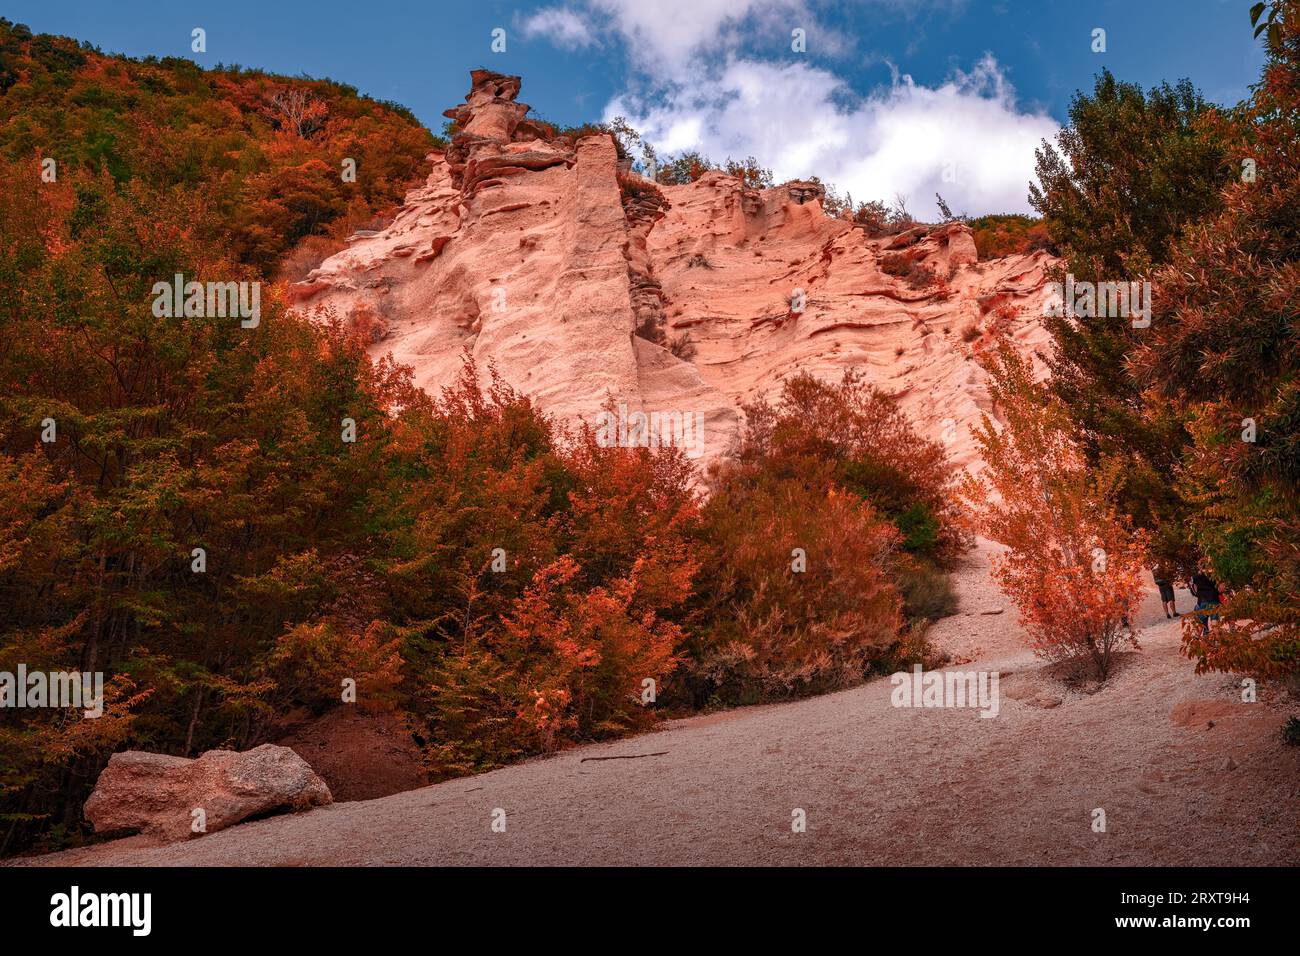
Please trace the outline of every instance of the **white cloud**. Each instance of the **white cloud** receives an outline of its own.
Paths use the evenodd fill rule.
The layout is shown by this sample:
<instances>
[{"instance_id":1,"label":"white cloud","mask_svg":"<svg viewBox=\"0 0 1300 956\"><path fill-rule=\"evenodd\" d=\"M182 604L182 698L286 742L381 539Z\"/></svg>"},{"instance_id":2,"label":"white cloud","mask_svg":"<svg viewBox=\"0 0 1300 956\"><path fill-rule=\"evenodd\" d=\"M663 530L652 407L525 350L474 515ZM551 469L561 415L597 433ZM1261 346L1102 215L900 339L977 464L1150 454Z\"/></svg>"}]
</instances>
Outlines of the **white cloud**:
<instances>
[{"instance_id":1,"label":"white cloud","mask_svg":"<svg viewBox=\"0 0 1300 956\"><path fill-rule=\"evenodd\" d=\"M1050 116L1019 112L1013 88L994 58L988 54L968 73L957 71L937 88L918 85L907 75L896 75L891 85L860 98L830 71L799 62L769 62L733 57L715 71L695 68L687 82L652 85L645 94L622 93L606 107L606 119L622 114L664 154L694 149L716 160L752 156L772 169L777 181L814 175L861 200L907 196L910 211L924 219L936 216L935 192L940 192L955 211L971 213L1029 211L1026 194L1033 175L1034 149L1043 138L1052 139L1059 127ZM955 175L955 181L945 181L945 172Z\"/></svg>"},{"instance_id":2,"label":"white cloud","mask_svg":"<svg viewBox=\"0 0 1300 956\"><path fill-rule=\"evenodd\" d=\"M656 0L650 3L643 0L591 0L592 5L609 16L614 26L626 41L634 62L655 72L672 70L683 65L693 54L716 42L727 23L745 17L753 7L762 5L762 0Z\"/></svg>"},{"instance_id":3,"label":"white cloud","mask_svg":"<svg viewBox=\"0 0 1300 956\"><path fill-rule=\"evenodd\" d=\"M543 36L562 46L572 47L582 30L588 38L595 33L614 33L622 40L630 59L639 71L662 78L669 78L685 67L693 57L738 43L743 37L766 36L783 45L789 44L790 30L800 26L812 33L816 22L803 0L575 0L571 3L543 8L525 21L525 30L528 36ZM828 31L822 37L824 52L840 41Z\"/></svg>"},{"instance_id":4,"label":"white cloud","mask_svg":"<svg viewBox=\"0 0 1300 956\"><path fill-rule=\"evenodd\" d=\"M580 49L596 44L596 32L585 16L574 9L565 7L552 7L539 10L524 21L522 27L525 35L531 38L538 37L545 38L557 46L567 49Z\"/></svg>"},{"instance_id":5,"label":"white cloud","mask_svg":"<svg viewBox=\"0 0 1300 956\"><path fill-rule=\"evenodd\" d=\"M995 59L988 54L968 72L955 71L944 83L928 88L896 72L891 84L861 95L824 64L853 47L851 40L818 24L812 10L824 0L569 0L533 14L527 24L558 44L595 43L593 36L621 39L631 70L625 89L606 106L605 119L623 114L663 155L694 149L716 160L753 156L780 180L816 175L859 200L907 196L910 211L924 219L937 215L935 192L941 193L954 211L971 213L1029 211L1026 194L1033 175L1034 148L1060 128L1049 115L1021 111L1012 85ZM955 0L874 0L895 15L911 15L919 5L958 4ZM815 61L789 53L789 36L794 26L807 29L809 49L821 55ZM955 173L956 181L945 181L945 169Z\"/></svg>"}]
</instances>

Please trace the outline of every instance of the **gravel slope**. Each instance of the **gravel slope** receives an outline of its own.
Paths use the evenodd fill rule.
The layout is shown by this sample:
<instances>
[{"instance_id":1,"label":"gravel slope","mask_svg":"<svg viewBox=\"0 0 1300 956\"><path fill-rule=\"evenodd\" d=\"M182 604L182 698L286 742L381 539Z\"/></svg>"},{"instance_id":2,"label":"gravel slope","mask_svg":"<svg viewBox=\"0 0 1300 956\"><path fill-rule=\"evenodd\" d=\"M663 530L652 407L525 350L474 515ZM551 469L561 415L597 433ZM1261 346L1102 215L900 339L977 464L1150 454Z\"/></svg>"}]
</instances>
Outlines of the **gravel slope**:
<instances>
[{"instance_id":1,"label":"gravel slope","mask_svg":"<svg viewBox=\"0 0 1300 956\"><path fill-rule=\"evenodd\" d=\"M1259 704L1243 705L1232 677L1195 674L1178 652L1178 622L1165 622L1152 589L1140 619L1142 647L1101 690L1091 695L1055 684L1024 649L1014 613L1006 604L987 577L987 545L956 575L961 611L936 625L933 638L971 668L1001 671L1001 713L983 720L975 710L894 708L887 679L819 698L686 719L634 738L574 749L489 773L386 797L253 822L182 844L151 848L135 838L23 861L30 864L88 865L681 864L1107 864L1274 865L1300 862L1300 751L1282 745L1277 730L1294 704L1265 687ZM807 833L791 833L793 809L807 811ZM489 828L494 807L506 810L506 833ZM1106 810L1106 833L1092 832L1092 809Z\"/></svg>"}]
</instances>

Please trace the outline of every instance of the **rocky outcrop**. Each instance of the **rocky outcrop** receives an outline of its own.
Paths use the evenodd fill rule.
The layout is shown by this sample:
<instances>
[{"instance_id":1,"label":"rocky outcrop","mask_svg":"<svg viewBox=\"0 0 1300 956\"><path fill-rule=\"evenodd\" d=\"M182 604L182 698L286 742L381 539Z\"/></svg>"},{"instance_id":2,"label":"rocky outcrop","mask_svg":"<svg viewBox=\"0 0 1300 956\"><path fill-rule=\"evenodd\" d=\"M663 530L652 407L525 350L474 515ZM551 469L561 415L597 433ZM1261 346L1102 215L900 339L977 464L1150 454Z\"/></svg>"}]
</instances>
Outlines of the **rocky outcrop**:
<instances>
[{"instance_id":1,"label":"rocky outcrop","mask_svg":"<svg viewBox=\"0 0 1300 956\"><path fill-rule=\"evenodd\" d=\"M467 349L484 371L490 361L505 379L561 419L590 422L610 403L624 403L630 412L687 411L673 406L656 408L650 392L671 403L690 393L693 410L705 415L711 455L721 454L740 419L730 399L709 387L696 367L685 363L676 376L687 391L665 393L644 387L642 375L659 376L640 358L666 349L637 339L636 328L663 327L663 304L652 264L645 253L645 238L666 208L662 193L647 182L644 189L622 176L613 138L602 134L569 141L543 138L546 129L523 119L529 107L515 102L520 79L476 70L465 104L447 112L460 128L445 152L430 154L431 173L423 186L411 192L392 224L374 235L357 235L346 250L328 259L293 290L301 309L378 316L385 332L372 349L413 367L417 383L434 392L456 377Z\"/></svg>"},{"instance_id":2,"label":"rocky outcrop","mask_svg":"<svg viewBox=\"0 0 1300 956\"><path fill-rule=\"evenodd\" d=\"M971 231L962 223L920 228L892 237L870 238L850 223L825 216L817 197L801 203L786 185L760 191L757 210L747 210L747 190L735 179L714 172L689 185L662 187L673 208L648 236L649 250L666 300L668 335L690 334L705 381L738 404L773 394L785 377L802 371L833 380L850 368L897 399L924 435L944 443L957 466L974 466L977 454L969 430L991 407L981 355L995 329L1006 334L1030 355L1047 341L1038 318L1050 259L1041 252L978 263ZM790 303L801 292L801 312Z\"/></svg>"},{"instance_id":3,"label":"rocky outcrop","mask_svg":"<svg viewBox=\"0 0 1300 956\"><path fill-rule=\"evenodd\" d=\"M812 201L820 201L824 198L825 192L824 187L819 183L804 181L791 181L784 184L784 188L791 201L799 205Z\"/></svg>"},{"instance_id":4,"label":"rocky outcrop","mask_svg":"<svg viewBox=\"0 0 1300 956\"><path fill-rule=\"evenodd\" d=\"M211 750L194 759L137 751L114 753L84 807L84 815L97 832L137 831L169 843L220 830L251 818L289 810L301 810L333 802L328 788L299 755L289 748L267 744L246 752Z\"/></svg>"},{"instance_id":5,"label":"rocky outcrop","mask_svg":"<svg viewBox=\"0 0 1300 956\"><path fill-rule=\"evenodd\" d=\"M464 104L445 111L444 115L456 122L466 136L475 138L508 143L530 107L514 101L521 88L521 78L475 69L471 74L471 89Z\"/></svg>"},{"instance_id":6,"label":"rocky outcrop","mask_svg":"<svg viewBox=\"0 0 1300 956\"><path fill-rule=\"evenodd\" d=\"M826 216L820 183L799 180L760 190L715 170L688 185L659 186L627 170L610 135L599 134L569 141L526 119L528 107L516 101L520 78L476 70L465 103L447 112L460 128L445 151L431 154L427 182L411 193L390 227L359 236L292 290L302 309L378 316L382 330L372 349L413 367L417 383L433 391L454 379L467 348L484 369L490 360L505 379L561 419L591 422L611 403L625 403L629 411L694 413L705 422L704 460L725 455L743 420L743 404L771 394L791 374L804 371L833 379L849 368L897 398L925 435L944 441L957 466L976 463L969 427L990 408L981 353L995 330L1008 335L1029 355L1047 340L1038 320L1050 258L1040 252L979 263L971 231L962 223L918 227L895 236L872 238L850 222Z\"/></svg>"}]
</instances>

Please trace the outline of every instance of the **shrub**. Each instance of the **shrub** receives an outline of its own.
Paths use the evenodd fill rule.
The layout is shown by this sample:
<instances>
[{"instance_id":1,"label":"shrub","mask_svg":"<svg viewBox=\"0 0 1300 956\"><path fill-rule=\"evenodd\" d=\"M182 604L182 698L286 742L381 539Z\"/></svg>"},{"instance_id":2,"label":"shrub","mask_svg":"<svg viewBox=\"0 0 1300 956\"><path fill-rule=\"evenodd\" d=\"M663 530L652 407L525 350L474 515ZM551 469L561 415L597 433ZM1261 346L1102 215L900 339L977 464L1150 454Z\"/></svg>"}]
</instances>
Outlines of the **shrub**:
<instances>
[{"instance_id":1,"label":"shrub","mask_svg":"<svg viewBox=\"0 0 1300 956\"><path fill-rule=\"evenodd\" d=\"M751 156L739 161L732 160L729 156L722 168L727 175L738 178L746 188L757 189L773 188L774 183L772 171L761 166L755 158Z\"/></svg>"},{"instance_id":2,"label":"shrub","mask_svg":"<svg viewBox=\"0 0 1300 956\"><path fill-rule=\"evenodd\" d=\"M538 572L529 588L504 618L452 645L433 668L429 712L422 716L437 730L427 756L431 772L440 777L490 768L519 755L549 751L575 740L596 739L647 725L655 712L641 703L642 681L649 677L661 687L679 662L675 651L683 638L678 627L650 613L639 613L641 563L610 587L580 587L580 567L567 555Z\"/></svg>"},{"instance_id":3,"label":"shrub","mask_svg":"<svg viewBox=\"0 0 1300 956\"><path fill-rule=\"evenodd\" d=\"M746 407L747 423L735 460L714 473L700 528L701 566L688 651L686 699L699 706L712 698L729 703L744 703L846 686L895 661L919 659L924 649L923 631L904 631L902 588L912 588L915 616L941 615L946 605L939 562L954 558L968 543L958 527L949 472L941 446L920 437L890 399L849 374L836 386L803 374L787 380L775 404L762 402ZM906 548L928 558L914 562Z\"/></svg>"},{"instance_id":4,"label":"shrub","mask_svg":"<svg viewBox=\"0 0 1300 956\"><path fill-rule=\"evenodd\" d=\"M633 334L640 338L666 348L671 346L665 329L662 317L648 312L635 328Z\"/></svg>"},{"instance_id":5,"label":"shrub","mask_svg":"<svg viewBox=\"0 0 1300 956\"><path fill-rule=\"evenodd\" d=\"M350 327L366 344L377 342L388 336L390 329L387 319L382 315L379 309L367 303L363 302L352 309L349 316Z\"/></svg>"},{"instance_id":6,"label":"shrub","mask_svg":"<svg viewBox=\"0 0 1300 956\"><path fill-rule=\"evenodd\" d=\"M887 234L894 230L891 223L889 209L882 201L860 202L852 212L851 217L852 221L863 226L865 234L871 238Z\"/></svg>"},{"instance_id":7,"label":"shrub","mask_svg":"<svg viewBox=\"0 0 1300 956\"><path fill-rule=\"evenodd\" d=\"M641 702L642 680L653 679L660 693L669 692L684 638L680 622L697 563L689 536L697 512L689 465L677 450L603 448L589 431L567 436L492 372L482 391L477 368L468 360L461 378L433 407L408 416L414 447L407 480L389 492L399 499L380 510L394 515L386 570L396 623L411 632L405 647L405 706L425 743L429 770L437 777L484 770L523 756L644 726L655 715Z\"/></svg>"},{"instance_id":8,"label":"shrub","mask_svg":"<svg viewBox=\"0 0 1300 956\"><path fill-rule=\"evenodd\" d=\"M698 634L688 669L690 699L698 704L714 696L728 703L749 703L835 689L862 681L897 639L902 625L901 601L889 574L898 544L898 532L866 502L843 492L742 468L723 476L703 512L700 608L705 625Z\"/></svg>"},{"instance_id":9,"label":"shrub","mask_svg":"<svg viewBox=\"0 0 1300 956\"><path fill-rule=\"evenodd\" d=\"M924 503L919 501L913 503L904 511L895 517L894 522L902 536L902 547L911 552L933 554L938 544L940 528L939 521Z\"/></svg>"},{"instance_id":10,"label":"shrub","mask_svg":"<svg viewBox=\"0 0 1300 956\"><path fill-rule=\"evenodd\" d=\"M359 634L327 622L295 625L278 638L264 665L266 675L274 682L275 690L271 708L274 713L282 714L301 705L320 713L341 702L344 679L356 682L356 703L364 709L391 708L395 702L401 661L399 652L402 637L376 621Z\"/></svg>"},{"instance_id":11,"label":"shrub","mask_svg":"<svg viewBox=\"0 0 1300 956\"><path fill-rule=\"evenodd\" d=\"M969 544L961 529L953 493L953 478L942 446L919 435L894 402L850 372L835 386L805 374L786 379L776 405L760 402L747 408L748 429L740 451L741 459L781 476L840 487L870 502L879 513L899 526L903 547L947 563Z\"/></svg>"},{"instance_id":12,"label":"shrub","mask_svg":"<svg viewBox=\"0 0 1300 956\"><path fill-rule=\"evenodd\" d=\"M896 576L898 586L903 598L905 614L910 618L932 621L955 614L957 607L957 598L952 586L950 576L932 562L922 558L910 558L900 561Z\"/></svg>"},{"instance_id":13,"label":"shrub","mask_svg":"<svg viewBox=\"0 0 1300 956\"><path fill-rule=\"evenodd\" d=\"M933 269L922 261L922 256L914 248L898 252L888 253L881 257L880 264L882 271L889 275L902 280L912 289L923 289L937 282L937 276Z\"/></svg>"},{"instance_id":14,"label":"shrub","mask_svg":"<svg viewBox=\"0 0 1300 956\"><path fill-rule=\"evenodd\" d=\"M1047 224L1041 219L1021 214L984 215L969 221L979 261L1042 250L1057 255L1056 249L1049 236Z\"/></svg>"},{"instance_id":15,"label":"shrub","mask_svg":"<svg viewBox=\"0 0 1300 956\"><path fill-rule=\"evenodd\" d=\"M908 623L897 637L873 663L873 672L878 675L890 675L903 671L909 671L918 664L925 670L935 670L948 664L951 659L948 654L938 651L928 640L926 635L930 621L919 617Z\"/></svg>"},{"instance_id":16,"label":"shrub","mask_svg":"<svg viewBox=\"0 0 1300 956\"><path fill-rule=\"evenodd\" d=\"M666 185L683 185L695 182L707 172L719 171L739 179L745 188L754 189L772 188L774 182L771 170L761 166L753 156L737 161L728 157L725 163L719 165L697 151L686 151L658 165L657 182Z\"/></svg>"},{"instance_id":17,"label":"shrub","mask_svg":"<svg viewBox=\"0 0 1300 956\"><path fill-rule=\"evenodd\" d=\"M689 333L685 333L681 336L670 337L668 345L669 351L676 357L685 361L690 361L697 355L697 348Z\"/></svg>"},{"instance_id":18,"label":"shrub","mask_svg":"<svg viewBox=\"0 0 1300 956\"><path fill-rule=\"evenodd\" d=\"M275 274L277 280L293 283L302 281L314 270L318 268L326 259L345 248L344 243L331 237L312 235L306 237L289 251L281 260Z\"/></svg>"}]
</instances>

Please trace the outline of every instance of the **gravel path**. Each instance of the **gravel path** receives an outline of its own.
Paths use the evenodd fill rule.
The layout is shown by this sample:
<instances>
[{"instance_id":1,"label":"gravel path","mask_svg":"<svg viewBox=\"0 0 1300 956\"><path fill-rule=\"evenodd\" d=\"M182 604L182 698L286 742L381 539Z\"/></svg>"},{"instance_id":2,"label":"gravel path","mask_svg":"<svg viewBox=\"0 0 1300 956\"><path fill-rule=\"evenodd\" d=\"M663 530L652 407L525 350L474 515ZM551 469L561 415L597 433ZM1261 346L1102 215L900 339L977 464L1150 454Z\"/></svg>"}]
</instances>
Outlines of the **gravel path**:
<instances>
[{"instance_id":1,"label":"gravel path","mask_svg":"<svg viewBox=\"0 0 1300 956\"><path fill-rule=\"evenodd\" d=\"M1300 750L1282 745L1277 731L1289 710L1279 692L1262 689L1260 704L1242 704L1235 681L1225 675L1196 676L1178 652L1178 623L1164 620L1153 588L1140 617L1142 647L1098 693L1070 690L1050 679L1024 648L1015 615L987 578L988 546L982 546L957 575L960 612L934 626L933 638L968 669L1000 671L1001 707L996 719L981 719L976 710L894 708L888 679L806 701L742 709L672 722L658 730L396 795L253 822L182 844L152 848L133 838L22 862L65 865L704 864L1107 864L1274 865L1300 863ZM806 811L807 832L791 832L794 809ZM1106 833L1093 832L1093 808L1105 810ZM491 831L495 808L505 810L506 833Z\"/></svg>"}]
</instances>

